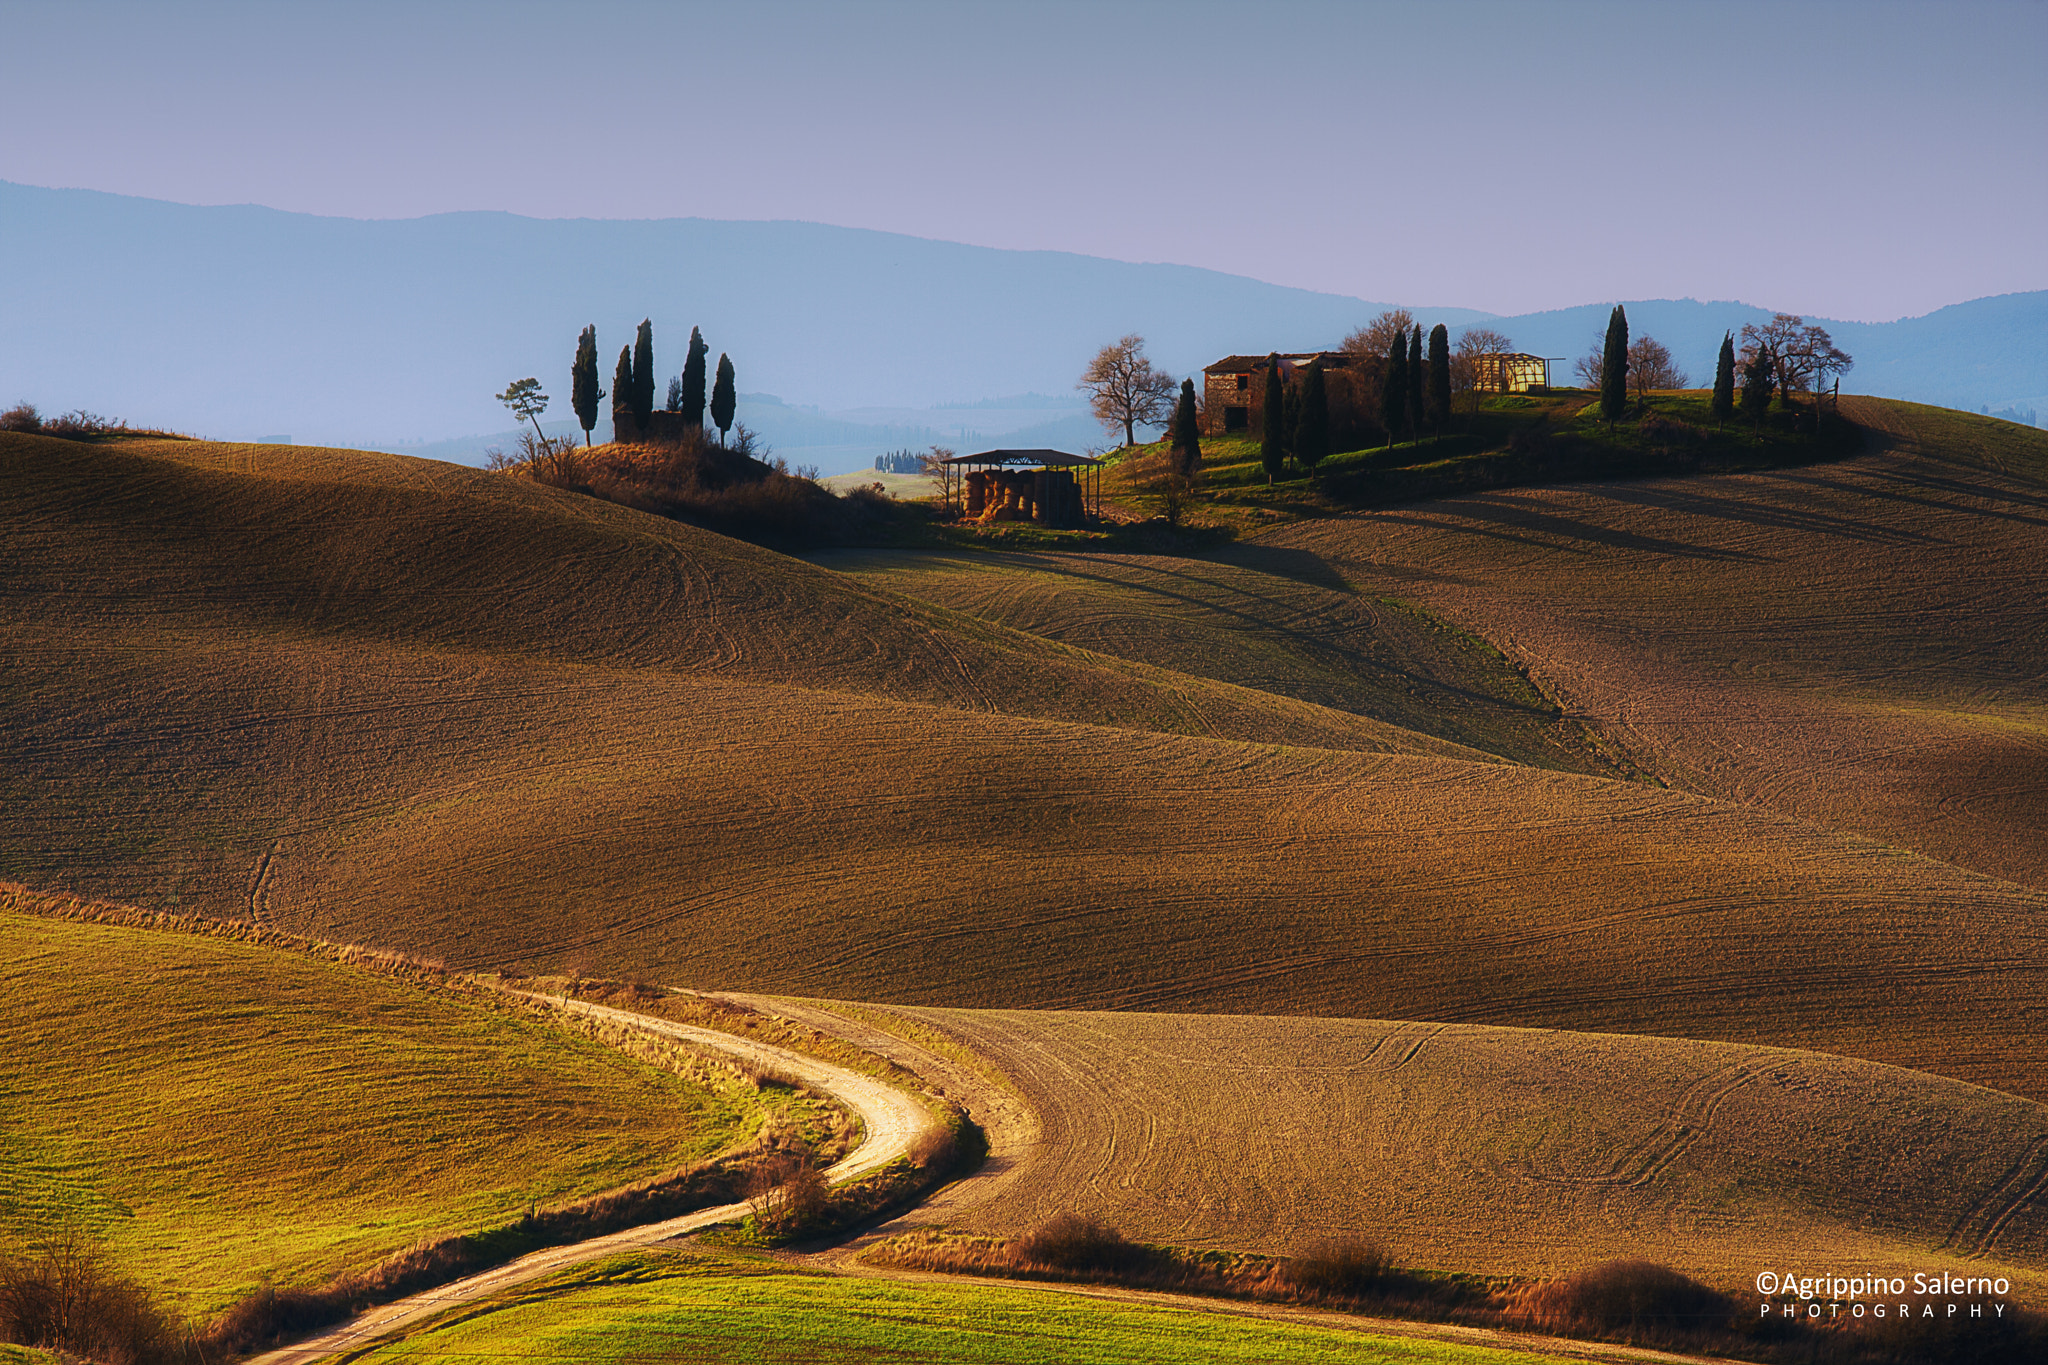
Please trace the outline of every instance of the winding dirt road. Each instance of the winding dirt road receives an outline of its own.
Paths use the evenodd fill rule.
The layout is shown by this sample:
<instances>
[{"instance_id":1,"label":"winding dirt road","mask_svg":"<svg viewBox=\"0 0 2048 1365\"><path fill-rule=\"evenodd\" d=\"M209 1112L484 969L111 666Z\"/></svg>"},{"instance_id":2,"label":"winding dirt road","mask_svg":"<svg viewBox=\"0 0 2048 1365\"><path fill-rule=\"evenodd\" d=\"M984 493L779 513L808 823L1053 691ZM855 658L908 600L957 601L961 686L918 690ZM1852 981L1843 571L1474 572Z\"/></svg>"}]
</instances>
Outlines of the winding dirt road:
<instances>
[{"instance_id":1,"label":"winding dirt road","mask_svg":"<svg viewBox=\"0 0 2048 1365\"><path fill-rule=\"evenodd\" d=\"M859 1116L865 1129L862 1144L825 1173L830 1184L844 1183L874 1171L903 1155L934 1120L912 1096L874 1079L791 1050L714 1031L584 1002L530 995L563 1006L568 1012L600 1018L786 1075L845 1104ZM317 1335L253 1358L249 1365L307 1365L365 1345L420 1322L451 1307L471 1302L571 1266L623 1251L644 1247L746 1215L746 1203L713 1207L566 1246L543 1249L505 1265L370 1310Z\"/></svg>"}]
</instances>

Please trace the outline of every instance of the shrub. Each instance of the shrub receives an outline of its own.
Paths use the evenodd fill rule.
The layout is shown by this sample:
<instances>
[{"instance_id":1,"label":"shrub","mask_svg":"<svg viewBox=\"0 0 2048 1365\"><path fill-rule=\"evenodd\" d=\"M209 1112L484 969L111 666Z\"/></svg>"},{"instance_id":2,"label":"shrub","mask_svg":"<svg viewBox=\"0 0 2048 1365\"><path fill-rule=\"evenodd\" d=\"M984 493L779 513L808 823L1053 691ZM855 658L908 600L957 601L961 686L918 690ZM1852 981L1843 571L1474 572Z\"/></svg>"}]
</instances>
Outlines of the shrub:
<instances>
[{"instance_id":1,"label":"shrub","mask_svg":"<svg viewBox=\"0 0 2048 1365\"><path fill-rule=\"evenodd\" d=\"M1640 1260L1622 1259L1599 1264L1570 1276L1535 1287L1525 1299L1524 1310L1537 1326L1558 1333L1688 1334L1717 1330L1727 1325L1733 1308L1727 1297L1667 1267Z\"/></svg>"},{"instance_id":2,"label":"shrub","mask_svg":"<svg viewBox=\"0 0 2048 1365\"><path fill-rule=\"evenodd\" d=\"M1013 1250L1024 1260L1065 1270L1115 1270L1129 1268L1147 1259L1147 1248L1127 1242L1118 1230L1073 1212L1059 1215L1012 1242Z\"/></svg>"},{"instance_id":3,"label":"shrub","mask_svg":"<svg viewBox=\"0 0 2048 1365\"><path fill-rule=\"evenodd\" d=\"M780 1154L757 1165L749 1182L749 1200L757 1227L772 1238L786 1240L821 1222L830 1195L822 1173L806 1152Z\"/></svg>"},{"instance_id":4,"label":"shrub","mask_svg":"<svg viewBox=\"0 0 2048 1365\"><path fill-rule=\"evenodd\" d=\"M1275 1268L1274 1279L1280 1285L1306 1295L1345 1298L1362 1296L1379 1286L1390 1266L1386 1254L1378 1244L1361 1238L1319 1241L1302 1254L1285 1261Z\"/></svg>"},{"instance_id":5,"label":"shrub","mask_svg":"<svg viewBox=\"0 0 2048 1365\"><path fill-rule=\"evenodd\" d=\"M30 1253L0 1257L0 1340L74 1353L105 1365L154 1365L185 1360L190 1349L187 1334L143 1286L115 1274L98 1244L73 1225L48 1237Z\"/></svg>"},{"instance_id":6,"label":"shrub","mask_svg":"<svg viewBox=\"0 0 2048 1365\"><path fill-rule=\"evenodd\" d=\"M0 413L0 431L31 433L42 432L43 426L38 410L33 404L24 401Z\"/></svg>"},{"instance_id":7,"label":"shrub","mask_svg":"<svg viewBox=\"0 0 2048 1365\"><path fill-rule=\"evenodd\" d=\"M77 409L43 423L40 428L43 434L72 439L84 438L128 431L125 420L107 418L83 409Z\"/></svg>"}]
</instances>

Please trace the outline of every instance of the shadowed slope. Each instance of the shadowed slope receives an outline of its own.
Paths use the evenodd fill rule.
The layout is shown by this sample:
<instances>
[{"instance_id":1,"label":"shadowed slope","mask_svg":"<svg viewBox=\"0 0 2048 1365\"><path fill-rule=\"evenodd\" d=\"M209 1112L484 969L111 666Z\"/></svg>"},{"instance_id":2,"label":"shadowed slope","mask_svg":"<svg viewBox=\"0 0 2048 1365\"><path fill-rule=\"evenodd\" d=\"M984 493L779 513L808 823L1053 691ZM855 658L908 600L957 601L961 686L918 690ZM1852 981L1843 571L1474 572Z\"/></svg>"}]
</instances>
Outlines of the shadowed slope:
<instances>
[{"instance_id":1,"label":"shadowed slope","mask_svg":"<svg viewBox=\"0 0 2048 1365\"><path fill-rule=\"evenodd\" d=\"M1312 555L1266 552L1259 567L1163 556L1040 553L957 555L879 551L840 551L815 560L860 580L1066 644L1350 711L1538 766L1608 774L1613 770L1576 722L1565 719L1487 644L1454 631L1399 600L1354 594Z\"/></svg>"},{"instance_id":2,"label":"shadowed slope","mask_svg":"<svg viewBox=\"0 0 2048 1365\"><path fill-rule=\"evenodd\" d=\"M1723 478L1505 491L1290 527L1238 553L1251 564L1264 552L1311 553L1328 561L1361 591L1409 594L1496 642L1640 763L1675 785L1869 835L2002 877L2048 887L2048 450L2048 436L2003 422L1876 400L1844 400L1845 410L1878 435L1878 450L1843 464Z\"/></svg>"},{"instance_id":3,"label":"shadowed slope","mask_svg":"<svg viewBox=\"0 0 2048 1365\"><path fill-rule=\"evenodd\" d=\"M1921 1073L1808 1052L1669 1039L1338 1019L917 1010L1010 1072L1040 1117L1041 1140L987 1200L950 1215L971 1230L1011 1235L1064 1211L1102 1219L1136 1239L1287 1254L1323 1238L1371 1234L1399 1263L1508 1274L1560 1273L1609 1256L1645 1257L1750 1293L1757 1270L1791 1265L1854 1266L1854 1273L2016 1275L2020 1301L2041 1302L2048 1285L2048 1111L2040 1104Z\"/></svg>"}]
</instances>

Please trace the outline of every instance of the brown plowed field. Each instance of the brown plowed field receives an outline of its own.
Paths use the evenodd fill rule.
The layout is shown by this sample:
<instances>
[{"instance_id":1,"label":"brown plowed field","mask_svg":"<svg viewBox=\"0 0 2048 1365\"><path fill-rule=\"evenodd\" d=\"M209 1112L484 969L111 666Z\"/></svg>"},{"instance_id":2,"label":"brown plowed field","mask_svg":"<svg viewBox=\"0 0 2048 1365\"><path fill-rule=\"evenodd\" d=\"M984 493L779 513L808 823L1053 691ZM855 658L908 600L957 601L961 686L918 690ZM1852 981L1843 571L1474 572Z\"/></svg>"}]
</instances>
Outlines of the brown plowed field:
<instances>
[{"instance_id":1,"label":"brown plowed field","mask_svg":"<svg viewBox=\"0 0 2048 1365\"><path fill-rule=\"evenodd\" d=\"M915 1010L1006 1068L1038 1111L1043 1130L1038 1156L980 1205L950 1213L966 1229L1007 1236L1065 1210L1101 1218L1136 1239L1287 1254L1321 1237L1368 1235L1382 1241L1398 1263L1496 1273L1557 1273L1612 1255L1650 1258L1743 1291L1760 1270L1831 1266L1845 1273L2011 1275L2020 1301L2042 1302L2048 1280L2048 1110L2040 1104L1922 1074L1808 1052L1656 1038L1359 1020L1048 1012Z\"/></svg>"},{"instance_id":2,"label":"brown plowed field","mask_svg":"<svg viewBox=\"0 0 2048 1365\"><path fill-rule=\"evenodd\" d=\"M1236 553L1247 563L1307 555L1363 593L1411 596L1500 645L1569 708L1674 786L1869 836L2000 877L2048 888L2048 443L2048 436L1997 420L1879 400L1843 400L1844 411L1875 433L1871 452L1842 464L1718 478L1509 490L1288 527Z\"/></svg>"},{"instance_id":3,"label":"brown plowed field","mask_svg":"<svg viewBox=\"0 0 2048 1365\"><path fill-rule=\"evenodd\" d=\"M652 970L674 984L954 1006L1160 1009L1429 1019L1679 1035L1816 1048L1929 1070L2035 1097L2048 1095L2037 1024L2048 968L2048 897L1761 812L1624 782L1462 758L1356 752L1374 734L1412 750L1468 751L1337 710L1091 655L859 588L823 570L612 507L396 457L364 457L357 483L347 456L313 454L296 480L14 437L5 457L0 670L0 875L129 902L264 919L321 936L442 953L458 964ZM990 712L1002 707L1115 713L1121 728ZM976 659L929 684L899 681L900 659L937 660ZM1147 716L1198 729L1236 727L1237 741L1140 729ZM1336 736L1320 749L1241 743L1259 735ZM922 705L890 692L899 685L970 709Z\"/></svg>"}]
</instances>

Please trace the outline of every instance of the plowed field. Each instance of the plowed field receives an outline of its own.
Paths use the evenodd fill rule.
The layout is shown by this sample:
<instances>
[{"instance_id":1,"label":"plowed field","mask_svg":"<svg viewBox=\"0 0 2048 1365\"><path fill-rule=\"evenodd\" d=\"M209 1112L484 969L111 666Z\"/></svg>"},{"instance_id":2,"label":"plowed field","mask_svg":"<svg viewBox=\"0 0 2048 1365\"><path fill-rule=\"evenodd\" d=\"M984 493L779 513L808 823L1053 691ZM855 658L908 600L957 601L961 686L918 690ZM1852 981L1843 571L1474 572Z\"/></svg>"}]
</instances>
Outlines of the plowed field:
<instances>
[{"instance_id":1,"label":"plowed field","mask_svg":"<svg viewBox=\"0 0 2048 1365\"><path fill-rule=\"evenodd\" d=\"M1308 555L1364 593L1397 592L1417 599L1500 645L1550 691L1644 767L1680 788L1860 833L1996 876L2048 887L2048 463L2048 436L2005 422L1897 403L1844 399L1844 410L1876 434L1872 452L1843 464L1721 478L1510 490L1289 527L1240 554Z\"/></svg>"},{"instance_id":2,"label":"plowed field","mask_svg":"<svg viewBox=\"0 0 2048 1365\"><path fill-rule=\"evenodd\" d=\"M1805 1265L2013 1276L2037 1304L2048 1288L2048 1107L1928 1075L1808 1052L1653 1038L1415 1023L1112 1013L917 1011L1008 1069L1040 1115L1039 1153L990 1200L955 1217L970 1229L1008 1235L1065 1210L1100 1218L1143 1240L1289 1253L1320 1237L1366 1235L1383 1241L1398 1263L1506 1273L1562 1272L1608 1256L1644 1256L1742 1291L1760 1270Z\"/></svg>"}]
</instances>

